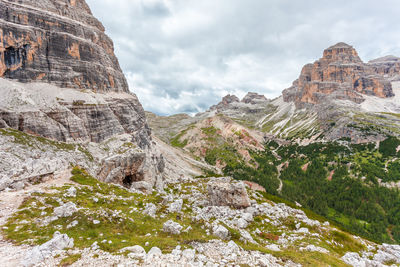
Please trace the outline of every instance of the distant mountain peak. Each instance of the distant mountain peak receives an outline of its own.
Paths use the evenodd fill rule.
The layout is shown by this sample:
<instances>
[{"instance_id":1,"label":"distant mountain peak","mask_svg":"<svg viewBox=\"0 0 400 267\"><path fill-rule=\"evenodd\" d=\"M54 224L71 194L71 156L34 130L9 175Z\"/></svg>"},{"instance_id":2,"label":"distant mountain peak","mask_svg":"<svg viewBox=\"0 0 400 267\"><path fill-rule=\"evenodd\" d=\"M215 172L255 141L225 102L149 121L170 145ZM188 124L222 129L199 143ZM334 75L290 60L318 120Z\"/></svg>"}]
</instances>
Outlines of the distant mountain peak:
<instances>
[{"instance_id":1,"label":"distant mountain peak","mask_svg":"<svg viewBox=\"0 0 400 267\"><path fill-rule=\"evenodd\" d=\"M293 84L293 86L283 91L283 97L286 102L295 102L297 107L303 107L309 105L324 103L327 98L332 99L348 100L358 103L364 102L364 95L376 96L382 98L386 98L394 96L390 78L394 77L400 73L400 65L388 64L394 61L393 56L380 59L379 64L375 63L365 63L360 59L356 50L351 46L345 43L341 42L330 47L324 50L323 57L312 64L307 64L303 68L299 78Z\"/></svg>"},{"instance_id":2,"label":"distant mountain peak","mask_svg":"<svg viewBox=\"0 0 400 267\"><path fill-rule=\"evenodd\" d=\"M382 57L369 61L369 63L377 63L394 62L400 62L400 57L395 56L391 55L386 56Z\"/></svg>"},{"instance_id":3,"label":"distant mountain peak","mask_svg":"<svg viewBox=\"0 0 400 267\"><path fill-rule=\"evenodd\" d=\"M211 110L215 110L222 109L228 106L232 103L236 102L240 102L240 100L237 96L229 94L225 96L224 96L221 101L216 105L211 106L210 109Z\"/></svg>"},{"instance_id":4,"label":"distant mountain peak","mask_svg":"<svg viewBox=\"0 0 400 267\"><path fill-rule=\"evenodd\" d=\"M230 94L226 95L224 98L223 96L222 103L227 103L240 102L240 99L235 95L231 95Z\"/></svg>"},{"instance_id":5,"label":"distant mountain peak","mask_svg":"<svg viewBox=\"0 0 400 267\"><path fill-rule=\"evenodd\" d=\"M362 63L362 61L359 57L357 51L351 46L343 42L340 42L324 50L323 57L321 60L326 60L330 62L335 62L358 63Z\"/></svg>"},{"instance_id":6,"label":"distant mountain peak","mask_svg":"<svg viewBox=\"0 0 400 267\"><path fill-rule=\"evenodd\" d=\"M245 97L240 101L247 104L256 104L258 102L264 102L269 100L263 95L253 92L248 92Z\"/></svg>"},{"instance_id":7,"label":"distant mountain peak","mask_svg":"<svg viewBox=\"0 0 400 267\"><path fill-rule=\"evenodd\" d=\"M340 42L328 48L329 49L337 49L342 48L351 49L355 49L350 45L349 44L342 42Z\"/></svg>"}]
</instances>

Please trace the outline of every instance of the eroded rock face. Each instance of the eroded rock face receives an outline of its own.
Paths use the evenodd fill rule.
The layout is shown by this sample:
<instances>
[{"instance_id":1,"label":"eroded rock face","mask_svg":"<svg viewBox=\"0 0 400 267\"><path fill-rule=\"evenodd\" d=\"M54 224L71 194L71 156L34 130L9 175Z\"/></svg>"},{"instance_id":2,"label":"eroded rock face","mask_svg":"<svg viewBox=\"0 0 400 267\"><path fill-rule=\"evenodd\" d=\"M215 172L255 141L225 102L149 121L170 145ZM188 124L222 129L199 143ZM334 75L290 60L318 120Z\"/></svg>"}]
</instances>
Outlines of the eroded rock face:
<instances>
[{"instance_id":1,"label":"eroded rock face","mask_svg":"<svg viewBox=\"0 0 400 267\"><path fill-rule=\"evenodd\" d=\"M250 92L246 94L246 96L240 101L247 104L251 104L256 105L254 104L262 103L268 101L268 99L263 95L257 94L259 93Z\"/></svg>"},{"instance_id":2,"label":"eroded rock face","mask_svg":"<svg viewBox=\"0 0 400 267\"><path fill-rule=\"evenodd\" d=\"M221 102L214 106L210 107L210 110L217 110L222 109L228 106L229 106L229 104L236 102L240 102L240 100L237 96L228 94L224 97L223 98Z\"/></svg>"},{"instance_id":3,"label":"eroded rock face","mask_svg":"<svg viewBox=\"0 0 400 267\"><path fill-rule=\"evenodd\" d=\"M104 34L104 27L92 14L84 0L26 0L12 1L0 0L0 95L0 128L13 128L30 134L42 136L54 140L71 143L100 143L113 137L126 134L131 136L131 142L141 149L143 153L131 153L131 155L111 155L103 160L98 176L102 180L119 183L123 185L144 180L152 186L162 186L161 178L164 165L161 154L157 150L151 138L151 132L147 124L144 111L136 96L129 89L114 52L112 40Z\"/></svg>"},{"instance_id":4,"label":"eroded rock face","mask_svg":"<svg viewBox=\"0 0 400 267\"><path fill-rule=\"evenodd\" d=\"M113 44L110 38L105 35L103 26L97 19L93 17L89 8L84 0L38 0L6 1L2 0L0 7L0 77L15 79L24 82L31 82L36 80L50 82L59 86L97 91L121 91L128 92L128 86L117 59L114 54Z\"/></svg>"},{"instance_id":5,"label":"eroded rock face","mask_svg":"<svg viewBox=\"0 0 400 267\"><path fill-rule=\"evenodd\" d=\"M388 78L393 81L399 81L400 79L400 59L399 57L391 56L387 56L385 57L380 58L370 61L368 64L372 66L375 70L375 72L376 72Z\"/></svg>"},{"instance_id":6,"label":"eroded rock face","mask_svg":"<svg viewBox=\"0 0 400 267\"><path fill-rule=\"evenodd\" d=\"M302 107L322 103L327 97L335 99L350 100L357 103L364 102L363 95L370 95L385 98L394 96L391 83L389 80L382 75L383 71L369 64L364 63L359 57L356 51L353 47L343 43L339 43L325 50L322 58L313 64L308 64L303 67L300 77L294 82L292 87L283 91L283 95L285 102L295 102L297 107Z\"/></svg>"}]
</instances>

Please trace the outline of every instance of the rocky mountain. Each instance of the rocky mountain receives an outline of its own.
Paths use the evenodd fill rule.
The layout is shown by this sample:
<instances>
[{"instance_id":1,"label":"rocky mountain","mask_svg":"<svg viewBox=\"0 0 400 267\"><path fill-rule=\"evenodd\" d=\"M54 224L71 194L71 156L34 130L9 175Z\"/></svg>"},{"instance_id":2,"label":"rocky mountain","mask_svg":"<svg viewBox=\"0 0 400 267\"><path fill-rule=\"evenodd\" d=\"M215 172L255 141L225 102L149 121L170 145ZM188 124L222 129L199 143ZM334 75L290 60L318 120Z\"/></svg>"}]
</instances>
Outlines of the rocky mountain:
<instances>
[{"instance_id":1,"label":"rocky mountain","mask_svg":"<svg viewBox=\"0 0 400 267\"><path fill-rule=\"evenodd\" d=\"M292 87L283 91L283 97L286 102L295 102L297 107L303 107L307 105L319 104L324 102L326 97L335 99L350 100L357 103L362 103L364 100L363 95L376 96L382 98L388 98L394 96L391 83L389 79L383 75L385 72L385 67L380 68L372 64L364 63L359 57L355 49L344 43L339 43L325 50L321 59L312 64L307 64L302 70L300 77L294 82ZM396 68L392 68L392 74L396 72ZM382 64L387 65L387 62Z\"/></svg>"},{"instance_id":2,"label":"rocky mountain","mask_svg":"<svg viewBox=\"0 0 400 267\"><path fill-rule=\"evenodd\" d=\"M255 93L250 93L241 100L232 94L224 97L221 102L204 112L192 117L185 116L159 117L153 114L149 123L155 134L185 154L216 168L216 173L261 185L268 193L308 208L322 216L330 219L345 229L380 242L400 242L400 223L397 206L400 200L398 192L400 185L400 167L398 163L400 156L400 84L398 80L397 59L392 56L364 63L351 46L340 43L325 50L323 58L311 65L305 66L299 79L277 99L269 100ZM160 128L162 121L168 121L168 127ZM364 266L361 260L352 266Z\"/></svg>"},{"instance_id":3,"label":"rocky mountain","mask_svg":"<svg viewBox=\"0 0 400 267\"><path fill-rule=\"evenodd\" d=\"M387 56L385 57L384 57L369 61L368 64L374 68L376 73L382 75L386 78L388 78L393 81L398 81L400 78L399 74L400 70L400 59L399 57L391 56Z\"/></svg>"},{"instance_id":4,"label":"rocky mountain","mask_svg":"<svg viewBox=\"0 0 400 267\"><path fill-rule=\"evenodd\" d=\"M326 50L322 59L304 68L299 79L277 99L270 100L257 93L248 93L242 100L232 95L225 96L220 103L193 117L184 114L162 117L144 111L136 96L130 91L113 50L113 42L104 34L104 27L92 14L84 0L0 0L0 266L297 266L396 266L400 264L400 236L399 195L395 188L400 186L400 150L399 85L399 59L392 56L364 63L351 46L340 43Z\"/></svg>"},{"instance_id":5,"label":"rocky mountain","mask_svg":"<svg viewBox=\"0 0 400 267\"><path fill-rule=\"evenodd\" d=\"M212 160L207 163L215 163L222 168L226 165L222 163L233 159L238 160L244 156L243 150L256 148L248 140L257 140L257 144L272 140L282 145L291 142L306 145L316 142L327 142L348 140L352 143L378 143L390 136L400 136L400 90L398 58L390 56L364 63L354 48L344 43L339 43L325 50L321 59L304 67L298 80L294 82L292 87L283 91L282 96L272 100L256 93L248 93L241 101L237 96L227 95L220 102L209 109L192 117L183 114L166 117L159 117L154 114L149 114L151 127L158 138L195 156L208 160L218 155L216 161ZM248 163L250 158L247 154L246 160ZM243 132L246 137L242 136L239 132Z\"/></svg>"},{"instance_id":6,"label":"rocky mountain","mask_svg":"<svg viewBox=\"0 0 400 267\"><path fill-rule=\"evenodd\" d=\"M113 42L104 32L104 27L92 14L87 4L82 0L66 1L57 1L49 0L39 1L25 0L23 1L1 1L0 12L0 42L1 61L0 66L0 77L15 79L24 82L40 81L49 82L58 86L79 89L87 89L97 92L119 91L128 92L128 86L114 53Z\"/></svg>"},{"instance_id":7,"label":"rocky mountain","mask_svg":"<svg viewBox=\"0 0 400 267\"><path fill-rule=\"evenodd\" d=\"M85 161L81 161L79 165L91 165L90 171L104 181L111 181L130 186L135 183L146 181L147 187L162 186L163 161L151 138L151 133L147 124L144 111L136 96L130 92L126 81L113 50L113 42L104 32L104 27L92 14L84 0L2 1L0 3L0 90L2 97L0 101L0 128L5 129L1 138L6 138L10 128L33 135L47 138L54 141L95 147ZM0 164L0 176L24 178L44 175L56 171L54 167L46 168L40 165L47 164L48 160L44 155L38 158L36 164L26 167L22 164L18 171L10 166L19 161L12 153L3 150L3 158L8 159ZM128 144L137 149L113 154L98 147L111 138L121 138ZM28 150L22 157L28 157L23 162L32 157L32 151ZM69 168L70 160L62 160L65 164L64 168ZM6 173L14 169L14 173Z\"/></svg>"},{"instance_id":8,"label":"rocky mountain","mask_svg":"<svg viewBox=\"0 0 400 267\"><path fill-rule=\"evenodd\" d=\"M283 91L282 96L271 101L257 95L256 101L247 100L254 94L250 92L241 102L234 96L229 95L201 116L212 116L216 114L223 114L247 127L254 128L264 133L272 134L276 137L308 142L315 139L328 140L337 140L343 138L349 138L356 143L362 143L383 140L388 135L400 135L398 116L400 110L399 97L400 91L398 58L390 56L364 63L359 57L355 49L349 45L343 43L339 43L325 50L322 58L314 63L304 66L299 79L294 82L293 86Z\"/></svg>"}]
</instances>

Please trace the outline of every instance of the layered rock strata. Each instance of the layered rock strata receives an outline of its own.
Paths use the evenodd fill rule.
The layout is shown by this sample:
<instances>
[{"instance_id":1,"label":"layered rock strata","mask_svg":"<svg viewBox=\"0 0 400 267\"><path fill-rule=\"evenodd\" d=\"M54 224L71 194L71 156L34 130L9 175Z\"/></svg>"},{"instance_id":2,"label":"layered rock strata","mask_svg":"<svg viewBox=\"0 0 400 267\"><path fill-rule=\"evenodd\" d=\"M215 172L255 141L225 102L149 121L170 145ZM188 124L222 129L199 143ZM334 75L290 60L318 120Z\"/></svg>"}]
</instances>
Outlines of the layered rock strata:
<instances>
[{"instance_id":1,"label":"layered rock strata","mask_svg":"<svg viewBox=\"0 0 400 267\"><path fill-rule=\"evenodd\" d=\"M131 136L131 142L141 150L129 155L109 155L100 161L99 179L129 185L137 181L146 181L152 186L162 184L163 159L155 148L142 106L134 94L130 93L126 80L115 55L111 39L105 35L103 26L92 14L84 0L44 0L38 1L28 0L12 1L0 0L0 79L0 90L2 97L0 101L0 128L13 128L31 134L69 143L100 143L117 136L127 134Z\"/></svg>"},{"instance_id":2,"label":"layered rock strata","mask_svg":"<svg viewBox=\"0 0 400 267\"><path fill-rule=\"evenodd\" d=\"M211 106L209 110L212 111L216 110L217 111L222 111L226 109L232 108L232 106L236 105L240 106L257 105L257 104L262 105L269 102L269 100L263 95L257 93L251 92L250 92L246 94L246 95L241 101L237 96L229 94L222 98L221 102L220 102L216 105Z\"/></svg>"},{"instance_id":3,"label":"layered rock strata","mask_svg":"<svg viewBox=\"0 0 400 267\"><path fill-rule=\"evenodd\" d=\"M82 0L45 0L35 1L31 0L15 1L0 0L0 77L15 79L24 82L41 81L50 82L59 86L97 91L121 91L128 92L128 86L117 59L114 54L113 44L110 38L105 35L103 26L97 19L93 17L87 4Z\"/></svg>"},{"instance_id":4,"label":"layered rock strata","mask_svg":"<svg viewBox=\"0 0 400 267\"><path fill-rule=\"evenodd\" d=\"M376 96L382 98L386 98L394 96L391 83L383 74L388 69L384 67L379 68L371 64L364 63L359 57L356 50L351 46L344 43L338 43L324 51L323 57L319 60L312 64L308 64L303 67L300 77L294 82L292 87L283 91L283 97L286 102L295 102L297 107L302 107L323 103L327 97L334 99L350 100L357 103L362 103L364 100L363 95ZM396 71L394 67L389 69Z\"/></svg>"},{"instance_id":5,"label":"layered rock strata","mask_svg":"<svg viewBox=\"0 0 400 267\"><path fill-rule=\"evenodd\" d=\"M369 61L368 64L372 66L375 70L378 73L393 81L400 81L400 59L399 57L391 56L388 56L384 57Z\"/></svg>"}]
</instances>

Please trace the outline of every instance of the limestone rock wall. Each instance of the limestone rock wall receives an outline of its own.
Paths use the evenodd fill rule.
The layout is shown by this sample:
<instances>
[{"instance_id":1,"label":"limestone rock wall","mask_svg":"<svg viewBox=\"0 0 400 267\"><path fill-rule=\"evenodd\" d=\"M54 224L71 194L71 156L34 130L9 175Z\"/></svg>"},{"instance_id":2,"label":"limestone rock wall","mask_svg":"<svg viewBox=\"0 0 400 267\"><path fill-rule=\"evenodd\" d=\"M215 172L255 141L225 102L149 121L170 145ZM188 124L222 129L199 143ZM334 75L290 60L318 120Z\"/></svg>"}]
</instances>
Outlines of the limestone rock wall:
<instances>
[{"instance_id":1,"label":"limestone rock wall","mask_svg":"<svg viewBox=\"0 0 400 267\"><path fill-rule=\"evenodd\" d=\"M386 77L393 81L400 81L400 59L399 57L391 56L388 56L380 58L370 61L369 63L374 69L377 73Z\"/></svg>"},{"instance_id":2,"label":"limestone rock wall","mask_svg":"<svg viewBox=\"0 0 400 267\"><path fill-rule=\"evenodd\" d=\"M128 91L128 86L117 59L114 54L113 43L109 37L105 35L103 26L97 19L93 17L87 4L82 0L26 0L12 1L0 0L0 77L16 79L22 82L43 81L52 83L62 87L85 89L101 92L108 91Z\"/></svg>"},{"instance_id":3,"label":"limestone rock wall","mask_svg":"<svg viewBox=\"0 0 400 267\"><path fill-rule=\"evenodd\" d=\"M92 14L85 0L0 0L0 128L13 128L27 133L65 142L86 144L90 142L100 143L114 137L129 134L131 141L141 152L122 157L110 155L101 160L98 178L123 184L126 177L133 181L142 180L147 182L152 186L162 186L163 159L151 138L151 132L146 120L144 111L136 95L130 93L127 82L114 53L113 41L104 33L104 27Z\"/></svg>"},{"instance_id":4,"label":"limestone rock wall","mask_svg":"<svg viewBox=\"0 0 400 267\"><path fill-rule=\"evenodd\" d=\"M387 78L382 75L385 70L380 69L370 64L367 64L362 61L354 48L344 43L339 43L325 50L321 59L312 64L308 64L304 66L300 75L299 79L294 82L291 88L284 90L283 97L286 102L295 102L297 107L302 107L322 103L326 97L337 99L350 100L359 103L364 102L363 95L370 95L385 98L394 96L391 83ZM392 68L391 71L399 71Z\"/></svg>"}]
</instances>

